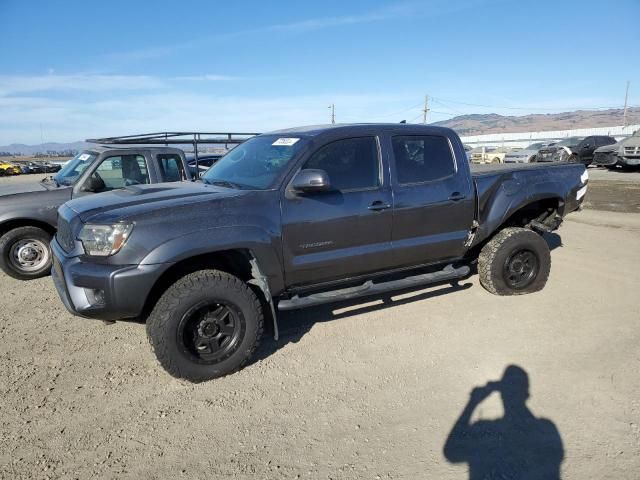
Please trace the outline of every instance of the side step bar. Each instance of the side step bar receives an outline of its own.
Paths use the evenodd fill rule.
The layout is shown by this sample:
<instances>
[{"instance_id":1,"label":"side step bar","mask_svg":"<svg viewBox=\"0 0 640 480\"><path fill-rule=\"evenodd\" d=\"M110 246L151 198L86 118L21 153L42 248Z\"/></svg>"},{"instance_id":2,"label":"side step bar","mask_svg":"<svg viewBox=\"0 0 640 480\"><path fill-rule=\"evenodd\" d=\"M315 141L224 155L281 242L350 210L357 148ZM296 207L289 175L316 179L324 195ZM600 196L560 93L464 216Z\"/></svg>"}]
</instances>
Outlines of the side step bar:
<instances>
[{"instance_id":1,"label":"side step bar","mask_svg":"<svg viewBox=\"0 0 640 480\"><path fill-rule=\"evenodd\" d=\"M452 265L448 265L442 270L379 283L375 283L370 280L358 286L317 293L301 297L297 295L287 300L280 300L278 304L278 310L290 310L361 297L378 294L386 292L461 278L469 274L470 270L469 266L462 266L455 269Z\"/></svg>"}]
</instances>

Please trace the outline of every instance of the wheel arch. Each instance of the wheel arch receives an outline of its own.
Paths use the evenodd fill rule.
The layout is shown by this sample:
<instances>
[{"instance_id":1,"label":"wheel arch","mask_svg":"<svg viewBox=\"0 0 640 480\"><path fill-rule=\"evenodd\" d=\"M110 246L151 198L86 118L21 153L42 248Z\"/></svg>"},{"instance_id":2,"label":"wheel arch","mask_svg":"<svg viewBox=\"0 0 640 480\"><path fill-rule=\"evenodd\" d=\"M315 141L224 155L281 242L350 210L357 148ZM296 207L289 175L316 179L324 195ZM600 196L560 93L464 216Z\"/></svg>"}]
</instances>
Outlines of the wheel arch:
<instances>
[{"instance_id":1,"label":"wheel arch","mask_svg":"<svg viewBox=\"0 0 640 480\"><path fill-rule=\"evenodd\" d=\"M485 233L478 238L468 253L468 257L473 258L477 258L482 248L503 229L510 227L520 227L531 228L530 224L534 219L542 223L553 220L556 215L562 215L564 208L564 200L556 195L540 195L533 198L528 201L506 211L504 216L499 222L494 219L493 223L485 227Z\"/></svg>"},{"instance_id":2,"label":"wheel arch","mask_svg":"<svg viewBox=\"0 0 640 480\"><path fill-rule=\"evenodd\" d=\"M56 228L47 222L37 219L24 217L22 218L17 218L6 220L0 223L0 236L16 228L25 227L35 227L40 228L48 233L53 237L56 231Z\"/></svg>"},{"instance_id":3,"label":"wheel arch","mask_svg":"<svg viewBox=\"0 0 640 480\"><path fill-rule=\"evenodd\" d=\"M277 324L274 307L268 280L264 275L264 271L260 265L258 257L251 248L231 248L202 253L184 258L173 264L162 273L151 288L144 304L141 317L146 318L162 295L168 288L181 278L189 274L200 270L213 269L223 271L237 277L248 285L254 291L261 303L267 324L273 329L274 335L277 339Z\"/></svg>"}]
</instances>

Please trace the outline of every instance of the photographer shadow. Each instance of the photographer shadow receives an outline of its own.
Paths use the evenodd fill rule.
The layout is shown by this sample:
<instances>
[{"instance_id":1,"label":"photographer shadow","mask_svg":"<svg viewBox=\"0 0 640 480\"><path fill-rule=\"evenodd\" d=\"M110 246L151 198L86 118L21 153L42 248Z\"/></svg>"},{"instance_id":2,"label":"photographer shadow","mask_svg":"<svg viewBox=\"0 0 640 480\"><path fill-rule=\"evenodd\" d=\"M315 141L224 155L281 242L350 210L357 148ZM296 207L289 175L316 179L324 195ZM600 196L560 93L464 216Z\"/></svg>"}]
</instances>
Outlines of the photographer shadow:
<instances>
[{"instance_id":1,"label":"photographer shadow","mask_svg":"<svg viewBox=\"0 0 640 480\"><path fill-rule=\"evenodd\" d=\"M560 469L564 454L562 440L554 423L547 419L536 418L526 405L529 394L529 382L527 372L520 367L511 365L507 367L501 380L472 390L469 401L452 429L444 446L444 455L450 463L468 463L469 480L513 479L560 480ZM480 420L471 424L471 418L475 408L494 391L500 392L504 408L504 417L494 420Z\"/></svg>"}]
</instances>

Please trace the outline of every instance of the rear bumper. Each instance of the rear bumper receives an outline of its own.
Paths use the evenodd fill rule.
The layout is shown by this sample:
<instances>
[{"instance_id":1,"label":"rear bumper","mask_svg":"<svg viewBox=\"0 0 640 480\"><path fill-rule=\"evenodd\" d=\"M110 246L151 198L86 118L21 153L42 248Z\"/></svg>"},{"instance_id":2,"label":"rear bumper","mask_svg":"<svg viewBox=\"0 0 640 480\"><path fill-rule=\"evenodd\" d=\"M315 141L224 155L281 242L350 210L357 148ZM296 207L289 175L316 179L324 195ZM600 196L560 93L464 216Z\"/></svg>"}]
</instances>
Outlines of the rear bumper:
<instances>
[{"instance_id":1,"label":"rear bumper","mask_svg":"<svg viewBox=\"0 0 640 480\"><path fill-rule=\"evenodd\" d=\"M151 289L170 264L140 265L109 265L83 262L80 257L67 257L55 238L51 244L53 256L52 278L59 295L66 308L73 314L81 317L104 320L114 320L140 317Z\"/></svg>"}]
</instances>

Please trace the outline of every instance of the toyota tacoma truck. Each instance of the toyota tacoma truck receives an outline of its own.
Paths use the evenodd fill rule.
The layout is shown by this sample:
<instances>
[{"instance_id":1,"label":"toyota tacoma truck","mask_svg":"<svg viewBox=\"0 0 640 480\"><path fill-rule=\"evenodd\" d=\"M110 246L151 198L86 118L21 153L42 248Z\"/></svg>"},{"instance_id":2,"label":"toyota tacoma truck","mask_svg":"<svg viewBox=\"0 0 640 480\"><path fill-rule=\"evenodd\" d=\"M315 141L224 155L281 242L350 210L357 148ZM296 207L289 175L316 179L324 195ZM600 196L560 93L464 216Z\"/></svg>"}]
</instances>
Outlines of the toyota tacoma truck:
<instances>
[{"instance_id":1,"label":"toyota tacoma truck","mask_svg":"<svg viewBox=\"0 0 640 480\"><path fill-rule=\"evenodd\" d=\"M295 128L259 135L241 144L215 163L198 182L133 186L99 195L71 200L59 209L58 231L52 243L54 258L52 277L62 301L70 312L79 316L103 320L134 319L146 321L147 337L160 363L171 375L198 382L229 374L244 366L254 353L266 328L277 336L277 312L438 283L454 283L477 268L482 286L495 295L518 295L542 290L550 272L550 250L541 233L557 229L565 215L580 208L586 192L588 175L582 164L540 164L469 166L460 138L450 129L431 126L399 124L361 124Z\"/></svg>"},{"instance_id":2,"label":"toyota tacoma truck","mask_svg":"<svg viewBox=\"0 0 640 480\"><path fill-rule=\"evenodd\" d=\"M191 179L183 151L179 149L162 147L142 148L113 148L97 147L82 151L71 160L57 173L40 181L0 186L0 268L7 274L17 279L26 280L48 275L51 269L51 254L49 244L56 228L58 207L70 199L133 185L175 181Z\"/></svg>"}]
</instances>

